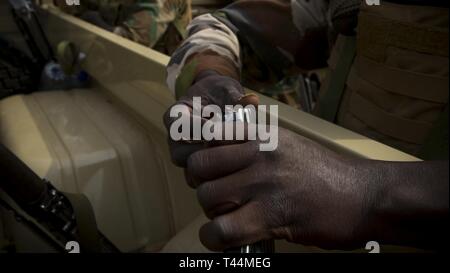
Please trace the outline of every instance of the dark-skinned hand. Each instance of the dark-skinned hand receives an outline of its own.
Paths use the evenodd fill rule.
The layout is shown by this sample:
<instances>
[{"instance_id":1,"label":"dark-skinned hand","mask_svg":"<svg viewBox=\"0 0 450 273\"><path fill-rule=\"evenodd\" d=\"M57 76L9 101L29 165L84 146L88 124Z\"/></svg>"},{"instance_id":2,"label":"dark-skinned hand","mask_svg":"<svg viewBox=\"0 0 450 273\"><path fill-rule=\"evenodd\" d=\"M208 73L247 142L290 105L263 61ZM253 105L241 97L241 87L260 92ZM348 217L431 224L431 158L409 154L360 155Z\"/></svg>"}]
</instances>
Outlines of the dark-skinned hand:
<instances>
[{"instance_id":1,"label":"dark-skinned hand","mask_svg":"<svg viewBox=\"0 0 450 273\"><path fill-rule=\"evenodd\" d=\"M203 141L169 141L172 159L177 166L184 167L188 184L197 190L199 201L211 221L201 228L200 238L204 245L213 250L223 250L267 239L285 239L291 242L321 247L327 249L351 249L363 247L368 240L376 240L381 243L405 245L433 249L446 247L442 240L448 229L448 161L408 162L394 162L353 159L339 155L314 142L286 130L279 129L279 146L274 152L260 152L258 141L207 142ZM219 106L240 104L244 106L248 104L258 105L257 96L245 96L242 88L238 82L231 78L222 76L212 71L205 71L200 74L185 96L175 103L190 106L188 115L192 118L192 97L197 96L202 98L203 105L214 104ZM168 130L174 119L169 117L169 108L163 120Z\"/></svg>"},{"instance_id":2,"label":"dark-skinned hand","mask_svg":"<svg viewBox=\"0 0 450 273\"><path fill-rule=\"evenodd\" d=\"M189 107L189 113L185 114L191 118L191 125L194 119L200 119L202 125L207 119L193 115L193 97L201 97L202 107L209 105L217 105L223 110L226 105L240 105L245 106L250 104L253 105L258 105L258 96L251 94L245 96L243 88L239 82L232 78L223 76L212 70L208 70L200 73L191 87L187 91L185 95L178 99L176 103L169 108L164 115L164 124L169 132L172 124L179 117L170 117L170 109L176 105L185 105ZM169 144L172 160L174 164L180 167L186 167L187 158L194 152L208 147L232 143L234 142L210 141L212 142L198 141L174 141L169 137Z\"/></svg>"},{"instance_id":3,"label":"dark-skinned hand","mask_svg":"<svg viewBox=\"0 0 450 273\"><path fill-rule=\"evenodd\" d=\"M291 242L317 246L327 249L343 249L361 247L365 244L369 209L375 192L364 179L366 174L364 168L311 141L289 131L280 129L278 150L271 152L260 152L258 142L254 141L238 144L215 147L195 152L188 159L186 172L190 185L196 185L198 199L206 214L212 220L200 229L200 238L203 244L210 249L217 251L252 243L267 239L285 239Z\"/></svg>"},{"instance_id":4,"label":"dark-skinned hand","mask_svg":"<svg viewBox=\"0 0 450 273\"><path fill-rule=\"evenodd\" d=\"M200 237L204 245L213 250L222 250L267 239L285 239L292 242L318 245L326 248L341 247L350 247L359 243L356 236L363 236L357 228L365 220L368 186L364 181L354 182L358 172L352 163L317 144L291 132L279 129L279 148L273 152L259 152L259 141L235 142L174 141L169 136L169 144L173 162L180 167L184 167L187 181L190 186L197 189L199 200L206 214L212 221L201 228ZM198 76L194 84L188 89L187 94L179 99L175 105L183 104L189 106L191 119L198 118L192 116L192 100L194 96L202 98L202 105L215 104L222 108L226 105L246 104L257 104L256 96L245 96L240 83L231 78L220 75L212 71L206 71ZM168 131L175 118L170 118L170 108L163 118Z\"/></svg>"}]
</instances>

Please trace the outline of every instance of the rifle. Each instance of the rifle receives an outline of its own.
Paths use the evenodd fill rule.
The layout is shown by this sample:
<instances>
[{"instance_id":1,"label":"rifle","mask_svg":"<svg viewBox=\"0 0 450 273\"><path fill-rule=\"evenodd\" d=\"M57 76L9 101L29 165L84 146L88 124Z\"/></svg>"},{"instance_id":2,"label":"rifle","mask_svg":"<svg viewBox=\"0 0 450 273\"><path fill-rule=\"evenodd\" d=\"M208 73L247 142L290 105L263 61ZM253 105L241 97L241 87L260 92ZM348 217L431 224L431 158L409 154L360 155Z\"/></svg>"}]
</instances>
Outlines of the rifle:
<instances>
[{"instance_id":1,"label":"rifle","mask_svg":"<svg viewBox=\"0 0 450 273\"><path fill-rule=\"evenodd\" d=\"M0 205L8 210L13 212L16 217L33 230L42 238L60 251L65 251L65 247L68 243L77 242L80 246L82 252L119 252L118 248L101 233L97 228L93 211L89 202L85 196L80 194L72 194L64 193L56 189L51 183L40 178L18 158L2 144L0 144L0 189L4 191L12 200L16 206L10 204L5 200L0 199ZM27 220L29 217L36 221Z\"/></svg>"},{"instance_id":2,"label":"rifle","mask_svg":"<svg viewBox=\"0 0 450 273\"><path fill-rule=\"evenodd\" d=\"M13 19L23 37L31 56L15 47L12 43L0 37L0 99L9 96L20 93L30 93L34 91L38 88L42 70L48 62L55 59L53 51L37 17L36 12L31 2L27 0L8 0Z\"/></svg>"},{"instance_id":3,"label":"rifle","mask_svg":"<svg viewBox=\"0 0 450 273\"><path fill-rule=\"evenodd\" d=\"M13 17L16 24L23 36L30 50L32 55L36 62L41 68L49 61L55 59L53 50L36 14L36 10L30 0L9 0Z\"/></svg>"}]
</instances>

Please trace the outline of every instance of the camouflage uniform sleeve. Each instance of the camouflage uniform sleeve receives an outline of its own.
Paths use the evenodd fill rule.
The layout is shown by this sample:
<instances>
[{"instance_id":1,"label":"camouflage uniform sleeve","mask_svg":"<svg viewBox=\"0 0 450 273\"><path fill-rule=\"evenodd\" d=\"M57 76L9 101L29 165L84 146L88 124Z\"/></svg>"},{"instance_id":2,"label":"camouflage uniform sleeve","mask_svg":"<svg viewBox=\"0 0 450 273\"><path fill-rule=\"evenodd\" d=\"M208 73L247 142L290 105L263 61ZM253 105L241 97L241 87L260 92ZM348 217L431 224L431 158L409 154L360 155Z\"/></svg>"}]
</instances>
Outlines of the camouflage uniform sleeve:
<instances>
[{"instance_id":1,"label":"camouflage uniform sleeve","mask_svg":"<svg viewBox=\"0 0 450 273\"><path fill-rule=\"evenodd\" d=\"M221 70L219 66L227 67L231 67L229 73L237 77L240 66L240 50L238 38L230 28L211 14L205 14L194 19L188 27L188 36L183 43L174 53L167 68L167 83L170 89L174 94L182 93L183 90L176 91L177 81L185 87L177 87L184 89L188 87L195 77L195 72L203 61L210 64L209 69ZM217 62L209 62L208 60L212 61L214 58ZM182 71L184 75L180 77Z\"/></svg>"},{"instance_id":2,"label":"camouflage uniform sleeve","mask_svg":"<svg viewBox=\"0 0 450 273\"><path fill-rule=\"evenodd\" d=\"M125 19L115 30L116 33L139 43L153 48L155 45L167 31L169 25L173 24L176 28L180 36L184 36L183 31L189 23L191 19L191 8L190 10L191 0L161 0L157 1L139 0L133 6L139 10L131 14L127 15Z\"/></svg>"},{"instance_id":3,"label":"camouflage uniform sleeve","mask_svg":"<svg viewBox=\"0 0 450 273\"><path fill-rule=\"evenodd\" d=\"M273 84L279 81L297 66L306 69L321 67L325 65L329 50L326 17L326 7L329 0L316 0L324 5L308 4L315 1L297 0L286 1L272 0L254 0L252 1L238 1L212 14L208 14L195 18L188 28L188 37L173 55L167 69L167 83L170 89L178 96L184 93L194 80L196 75L205 69L212 69L223 75L229 76L242 81L244 85L254 88L254 82L265 82L265 84ZM297 20L300 16L309 19L302 22ZM303 10L294 14L294 8ZM302 25L301 29L296 25Z\"/></svg>"}]
</instances>

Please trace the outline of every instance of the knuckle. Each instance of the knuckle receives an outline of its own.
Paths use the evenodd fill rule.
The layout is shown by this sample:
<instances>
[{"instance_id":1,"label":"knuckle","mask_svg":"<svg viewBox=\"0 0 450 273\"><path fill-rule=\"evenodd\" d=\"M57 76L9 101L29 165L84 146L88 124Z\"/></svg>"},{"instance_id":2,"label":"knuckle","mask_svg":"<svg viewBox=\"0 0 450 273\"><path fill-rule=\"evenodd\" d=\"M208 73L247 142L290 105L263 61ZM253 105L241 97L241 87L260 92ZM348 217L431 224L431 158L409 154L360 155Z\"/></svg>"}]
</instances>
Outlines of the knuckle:
<instances>
[{"instance_id":1,"label":"knuckle","mask_svg":"<svg viewBox=\"0 0 450 273\"><path fill-rule=\"evenodd\" d=\"M223 218L218 218L217 220L213 221L213 228L215 233L217 237L217 240L220 245L228 245L234 241L235 237L235 233L233 227L232 229L232 225L226 218L222 217Z\"/></svg>"},{"instance_id":2,"label":"knuckle","mask_svg":"<svg viewBox=\"0 0 450 273\"><path fill-rule=\"evenodd\" d=\"M187 161L187 167L189 171L193 174L197 176L202 173L203 169L204 169L207 162L207 154L204 152L200 150L190 155Z\"/></svg>"},{"instance_id":3,"label":"knuckle","mask_svg":"<svg viewBox=\"0 0 450 273\"><path fill-rule=\"evenodd\" d=\"M171 140L170 138L168 141L169 142L170 154L172 162L173 163L177 166L180 167L185 167L186 165L186 157L183 155L181 147L179 143Z\"/></svg>"},{"instance_id":4,"label":"knuckle","mask_svg":"<svg viewBox=\"0 0 450 273\"><path fill-rule=\"evenodd\" d=\"M196 180L194 176L193 178L193 174L192 176L187 169L184 169L184 173L186 180L187 184L193 189L196 189L198 185L197 181Z\"/></svg>"},{"instance_id":5,"label":"knuckle","mask_svg":"<svg viewBox=\"0 0 450 273\"><path fill-rule=\"evenodd\" d=\"M215 194L215 185L212 183L205 183L200 185L197 189L197 197L200 204L205 211L207 211L211 210L212 202L210 202L214 199L213 197Z\"/></svg>"}]
</instances>

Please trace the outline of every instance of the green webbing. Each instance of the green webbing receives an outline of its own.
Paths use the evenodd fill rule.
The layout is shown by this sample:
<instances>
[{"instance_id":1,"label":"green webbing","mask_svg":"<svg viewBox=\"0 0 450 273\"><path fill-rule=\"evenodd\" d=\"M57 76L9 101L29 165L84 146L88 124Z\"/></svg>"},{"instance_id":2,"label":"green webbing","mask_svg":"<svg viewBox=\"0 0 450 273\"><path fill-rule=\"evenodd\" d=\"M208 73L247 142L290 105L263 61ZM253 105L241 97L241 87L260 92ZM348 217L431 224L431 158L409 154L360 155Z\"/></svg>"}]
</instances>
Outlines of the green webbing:
<instances>
[{"instance_id":1,"label":"green webbing","mask_svg":"<svg viewBox=\"0 0 450 273\"><path fill-rule=\"evenodd\" d=\"M323 119L328 120L326 121L334 122L340 105L341 99L345 89L347 79L355 57L356 53L356 36L345 36L344 41L343 48L338 61L335 69L331 75L330 74L330 79L328 89L324 90L324 94L319 99L317 115Z\"/></svg>"},{"instance_id":2,"label":"green webbing","mask_svg":"<svg viewBox=\"0 0 450 273\"><path fill-rule=\"evenodd\" d=\"M98 230L94 213L93 209L88 199L82 194L77 194L63 193L70 202L74 211L75 216L77 225L77 229L79 237L79 243L82 251L88 253L101 253L101 248Z\"/></svg>"},{"instance_id":3,"label":"green webbing","mask_svg":"<svg viewBox=\"0 0 450 273\"><path fill-rule=\"evenodd\" d=\"M186 94L187 91L192 84L195 78L195 74L196 68L198 64L198 61L194 59L188 64L183 67L181 72L176 81L175 91L175 95L176 99L178 99L182 96Z\"/></svg>"}]
</instances>

